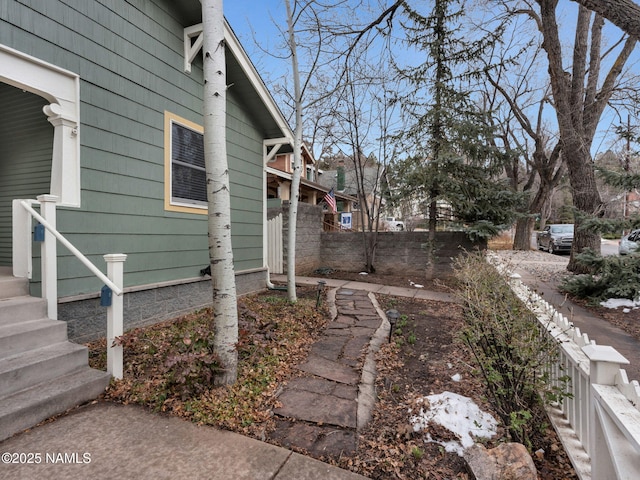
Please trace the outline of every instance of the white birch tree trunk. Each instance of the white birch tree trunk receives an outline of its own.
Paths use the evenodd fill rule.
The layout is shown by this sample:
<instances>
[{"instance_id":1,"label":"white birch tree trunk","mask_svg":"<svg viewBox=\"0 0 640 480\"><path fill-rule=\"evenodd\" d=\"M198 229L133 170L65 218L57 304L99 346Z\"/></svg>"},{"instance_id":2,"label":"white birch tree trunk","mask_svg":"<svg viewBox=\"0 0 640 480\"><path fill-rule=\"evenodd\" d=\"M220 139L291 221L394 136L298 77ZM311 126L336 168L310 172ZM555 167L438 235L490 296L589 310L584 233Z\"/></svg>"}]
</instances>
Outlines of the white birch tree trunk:
<instances>
[{"instance_id":1,"label":"white birch tree trunk","mask_svg":"<svg viewBox=\"0 0 640 480\"><path fill-rule=\"evenodd\" d=\"M208 245L213 293L213 317L214 351L220 359L223 371L213 379L215 385L233 384L237 378L237 362L238 320L236 291L231 234L229 174L226 147L226 79L223 0L202 0L204 87L204 147L208 204Z\"/></svg>"},{"instance_id":2,"label":"white birch tree trunk","mask_svg":"<svg viewBox=\"0 0 640 480\"><path fill-rule=\"evenodd\" d=\"M302 109L301 86L296 42L294 30L294 24L290 0L286 0L287 21L290 47L294 85L295 117L294 142L294 162L290 196L289 215L288 241L287 262L287 282L288 298L290 302L297 302L295 281L296 243L296 233L299 195L299 188L301 180L301 158L302 136Z\"/></svg>"}]
</instances>

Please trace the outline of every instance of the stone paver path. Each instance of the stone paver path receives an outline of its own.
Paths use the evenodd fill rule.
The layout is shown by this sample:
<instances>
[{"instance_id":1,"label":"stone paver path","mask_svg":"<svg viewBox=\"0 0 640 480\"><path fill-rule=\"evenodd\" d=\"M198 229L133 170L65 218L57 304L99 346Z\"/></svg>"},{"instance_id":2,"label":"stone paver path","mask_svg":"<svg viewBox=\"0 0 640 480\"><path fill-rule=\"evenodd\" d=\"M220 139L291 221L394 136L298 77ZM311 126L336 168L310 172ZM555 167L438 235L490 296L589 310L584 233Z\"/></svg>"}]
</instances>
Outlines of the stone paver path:
<instances>
[{"instance_id":1,"label":"stone paver path","mask_svg":"<svg viewBox=\"0 0 640 480\"><path fill-rule=\"evenodd\" d=\"M279 397L282 406L274 410L277 417L277 429L270 436L287 447L297 447L318 455L336 456L354 452L356 448L359 409L358 400L364 361L373 337L383 324L383 320L367 292L342 288L335 293L335 318L329 322L324 332L312 347L307 360L297 367L302 375L288 382Z\"/></svg>"}]
</instances>

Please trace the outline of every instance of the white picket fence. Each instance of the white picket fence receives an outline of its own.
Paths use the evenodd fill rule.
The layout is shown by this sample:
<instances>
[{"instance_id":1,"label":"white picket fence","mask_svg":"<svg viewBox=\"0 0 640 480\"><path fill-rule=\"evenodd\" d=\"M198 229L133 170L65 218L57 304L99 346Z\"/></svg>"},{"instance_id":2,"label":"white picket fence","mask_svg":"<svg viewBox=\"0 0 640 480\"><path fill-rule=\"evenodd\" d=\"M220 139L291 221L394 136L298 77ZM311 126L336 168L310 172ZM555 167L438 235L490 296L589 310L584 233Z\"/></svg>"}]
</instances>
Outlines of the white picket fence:
<instances>
[{"instance_id":1,"label":"white picket fence","mask_svg":"<svg viewBox=\"0 0 640 480\"><path fill-rule=\"evenodd\" d=\"M283 247L283 236L282 232L283 222L283 215L281 213L267 221L267 264L269 268L269 272L275 274L284 274Z\"/></svg>"},{"instance_id":2,"label":"white picket fence","mask_svg":"<svg viewBox=\"0 0 640 480\"><path fill-rule=\"evenodd\" d=\"M541 297L522 283L517 275L510 275L511 288L536 316L546 332L557 341L559 354L557 363L552 367L553 380L558 386L567 384L561 378L568 378L571 396L564 399L562 403L549 407L549 415L580 479L609 480L640 479L640 386L637 380L629 382L626 372L621 366L630 363L611 346L598 345ZM506 274L506 267L496 255L488 254L489 260Z\"/></svg>"}]
</instances>

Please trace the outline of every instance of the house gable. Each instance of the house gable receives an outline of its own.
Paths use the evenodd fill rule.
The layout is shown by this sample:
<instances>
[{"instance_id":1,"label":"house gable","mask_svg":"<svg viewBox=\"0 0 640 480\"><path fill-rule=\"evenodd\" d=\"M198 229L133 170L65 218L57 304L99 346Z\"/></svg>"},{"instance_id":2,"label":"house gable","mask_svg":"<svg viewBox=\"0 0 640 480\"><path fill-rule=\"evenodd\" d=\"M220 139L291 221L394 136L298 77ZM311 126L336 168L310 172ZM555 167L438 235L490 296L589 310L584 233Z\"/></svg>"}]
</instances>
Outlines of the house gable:
<instances>
[{"instance_id":1,"label":"house gable","mask_svg":"<svg viewBox=\"0 0 640 480\"><path fill-rule=\"evenodd\" d=\"M97 265L103 265L103 253L122 252L129 254L125 267L125 288L134 289L198 278L200 269L208 264L206 216L165 209L165 111L197 125L202 125L202 62L195 62L190 75L184 72L183 29L190 24L170 0L66 2L52 0L30 6L11 1L0 20L0 43L78 75L80 96L80 140L82 187L80 208L58 208L58 229ZM230 168L232 233L236 273L257 271L265 268L263 237L264 219L264 139L288 135L288 128L265 89L254 69L247 73L248 60L236 40L228 42L227 149ZM60 250L58 287L61 297L95 294L102 285L73 257Z\"/></svg>"}]
</instances>

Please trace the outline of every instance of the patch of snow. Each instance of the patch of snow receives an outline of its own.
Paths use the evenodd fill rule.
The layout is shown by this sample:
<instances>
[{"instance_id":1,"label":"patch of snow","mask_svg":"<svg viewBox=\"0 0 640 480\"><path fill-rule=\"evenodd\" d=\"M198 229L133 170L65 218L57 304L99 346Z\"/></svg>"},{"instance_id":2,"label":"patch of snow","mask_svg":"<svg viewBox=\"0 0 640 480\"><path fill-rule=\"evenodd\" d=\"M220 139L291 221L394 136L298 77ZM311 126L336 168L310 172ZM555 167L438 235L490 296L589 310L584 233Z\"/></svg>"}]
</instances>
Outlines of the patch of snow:
<instances>
[{"instance_id":1,"label":"patch of snow","mask_svg":"<svg viewBox=\"0 0 640 480\"><path fill-rule=\"evenodd\" d=\"M424 288L424 286L420 284L415 284L414 282L413 286L416 288Z\"/></svg>"},{"instance_id":2,"label":"patch of snow","mask_svg":"<svg viewBox=\"0 0 640 480\"><path fill-rule=\"evenodd\" d=\"M415 432L419 432L427 429L429 422L434 422L444 427L457 435L461 441L450 441L442 442L433 440L429 434L426 435L426 441L439 443L449 452L454 452L462 456L464 449L473 445L476 438L489 438L497 434L497 422L493 416L480 410L472 399L450 392L444 392L440 394L424 397L430 407L426 409L421 407L418 414L409 418Z\"/></svg>"},{"instance_id":3,"label":"patch of snow","mask_svg":"<svg viewBox=\"0 0 640 480\"><path fill-rule=\"evenodd\" d=\"M455 382L460 382L462 377L461 378L461 374L457 373L450 378Z\"/></svg>"},{"instance_id":4,"label":"patch of snow","mask_svg":"<svg viewBox=\"0 0 640 480\"><path fill-rule=\"evenodd\" d=\"M359 272L359 275L368 275L368 273L366 272Z\"/></svg>"},{"instance_id":5,"label":"patch of snow","mask_svg":"<svg viewBox=\"0 0 640 480\"><path fill-rule=\"evenodd\" d=\"M609 299L603 302L600 302L600 305L606 308L615 309L620 307L624 307L632 309L640 307L640 301L636 300L622 299ZM624 312L627 313L629 312Z\"/></svg>"}]
</instances>

